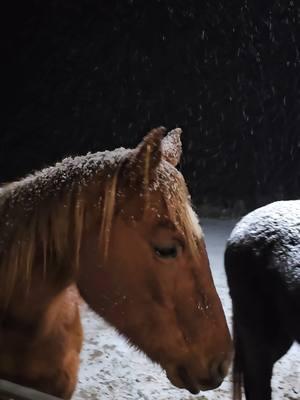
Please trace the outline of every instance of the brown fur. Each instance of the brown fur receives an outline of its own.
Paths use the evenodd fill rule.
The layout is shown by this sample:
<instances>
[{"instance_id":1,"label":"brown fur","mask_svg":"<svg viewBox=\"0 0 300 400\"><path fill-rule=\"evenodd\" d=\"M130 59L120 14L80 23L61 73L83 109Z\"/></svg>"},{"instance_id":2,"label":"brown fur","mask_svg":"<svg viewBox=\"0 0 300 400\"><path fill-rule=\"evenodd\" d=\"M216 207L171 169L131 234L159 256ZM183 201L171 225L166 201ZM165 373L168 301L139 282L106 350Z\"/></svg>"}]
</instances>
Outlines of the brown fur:
<instances>
[{"instance_id":1,"label":"brown fur","mask_svg":"<svg viewBox=\"0 0 300 400\"><path fill-rule=\"evenodd\" d=\"M221 382L226 370L231 350L230 339L222 308L212 281L203 238L198 236L188 208L189 201L184 179L169 161L179 160L176 147L172 148L173 153L164 159L161 143L168 148L168 137L163 139L164 129L157 129L150 132L136 149L117 152L115 163L105 159L106 153L65 160L60 164L0 189L0 378L11 380L67 399L71 397L76 384L82 338L77 287L88 304L153 359L165 368L171 381L181 387L185 386L192 391L215 386ZM159 243L161 239L167 243L180 241L184 242L183 255L173 260L158 260L151 248L152 239ZM178 143L179 131L172 131L172 143ZM189 378L177 374L184 369ZM170 228L160 228L166 221ZM213 369L218 365L218 373Z\"/></svg>"}]
</instances>

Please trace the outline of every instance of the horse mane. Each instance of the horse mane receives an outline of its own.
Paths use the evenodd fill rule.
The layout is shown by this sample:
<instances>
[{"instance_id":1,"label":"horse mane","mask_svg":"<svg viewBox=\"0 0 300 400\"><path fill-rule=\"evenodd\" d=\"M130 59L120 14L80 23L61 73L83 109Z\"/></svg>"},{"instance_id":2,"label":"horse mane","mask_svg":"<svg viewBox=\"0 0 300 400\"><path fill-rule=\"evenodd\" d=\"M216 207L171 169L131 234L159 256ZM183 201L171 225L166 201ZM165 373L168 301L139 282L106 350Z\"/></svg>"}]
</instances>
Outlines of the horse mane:
<instances>
[{"instance_id":1,"label":"horse mane","mask_svg":"<svg viewBox=\"0 0 300 400\"><path fill-rule=\"evenodd\" d=\"M34 265L39 260L42 277L46 278L49 273L54 274L57 278L62 275L62 268L68 268L70 277L78 266L83 229L91 212L94 218L99 218L99 248L105 257L108 247L110 230L116 210L118 191L122 185L120 176L134 150L120 148L113 151L108 151L67 158L61 162L5 186L0 189L0 267L1 297L8 303L17 286L29 291ZM193 223L187 205L189 201L188 192L182 175L167 161L162 159L157 169L157 179L150 183L148 177L149 171L145 170L144 184L148 185L144 192L159 189L163 195L170 219L184 234L193 254L197 257L197 245L195 239Z\"/></svg>"},{"instance_id":2,"label":"horse mane","mask_svg":"<svg viewBox=\"0 0 300 400\"><path fill-rule=\"evenodd\" d=\"M38 256L45 278L50 264L57 265L60 269L66 256L74 271L78 265L82 232L87 214L87 208L94 210L95 214L99 214L104 204L104 210L101 228L102 241L106 241L105 236L107 220L107 216L111 211L109 198L114 198L112 189L116 182L116 172L123 158L127 157L133 151L121 148L113 151L100 152L83 156L65 158L62 162L30 175L19 181L3 186L0 190L0 275L3 298L9 299L18 283L24 284L29 289L33 265ZM99 190L92 194L98 198L91 199L90 187L93 182L98 183Z\"/></svg>"}]
</instances>

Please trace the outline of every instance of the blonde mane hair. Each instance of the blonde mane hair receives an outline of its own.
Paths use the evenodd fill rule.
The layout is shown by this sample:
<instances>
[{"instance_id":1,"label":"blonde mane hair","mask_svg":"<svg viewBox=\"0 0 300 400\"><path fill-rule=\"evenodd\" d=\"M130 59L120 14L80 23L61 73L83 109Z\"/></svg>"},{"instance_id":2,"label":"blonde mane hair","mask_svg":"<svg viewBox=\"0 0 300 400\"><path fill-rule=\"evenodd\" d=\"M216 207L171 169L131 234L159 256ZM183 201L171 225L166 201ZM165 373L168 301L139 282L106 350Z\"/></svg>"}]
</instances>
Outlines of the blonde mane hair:
<instances>
[{"instance_id":1,"label":"blonde mane hair","mask_svg":"<svg viewBox=\"0 0 300 400\"><path fill-rule=\"evenodd\" d=\"M8 304L16 288L28 291L30 289L34 265L38 264L41 276L45 279L49 273L57 277L64 267L69 269L61 275L73 277L78 267L83 230L90 217L99 220L99 249L104 259L107 253L111 228L117 209L119 190L126 195L127 188L122 175L132 174L129 161L134 151L121 148L110 152L101 152L80 157L68 158L52 167L43 170L20 181L9 184L0 189L0 286L2 301ZM151 191L161 191L170 219L184 235L193 255L197 257L198 252L194 226L189 210L189 196L183 177L170 163L162 159L158 166L155 174L156 178L151 183L149 176L149 164L146 165L144 178L141 184L145 206L148 202L146 192Z\"/></svg>"}]
</instances>

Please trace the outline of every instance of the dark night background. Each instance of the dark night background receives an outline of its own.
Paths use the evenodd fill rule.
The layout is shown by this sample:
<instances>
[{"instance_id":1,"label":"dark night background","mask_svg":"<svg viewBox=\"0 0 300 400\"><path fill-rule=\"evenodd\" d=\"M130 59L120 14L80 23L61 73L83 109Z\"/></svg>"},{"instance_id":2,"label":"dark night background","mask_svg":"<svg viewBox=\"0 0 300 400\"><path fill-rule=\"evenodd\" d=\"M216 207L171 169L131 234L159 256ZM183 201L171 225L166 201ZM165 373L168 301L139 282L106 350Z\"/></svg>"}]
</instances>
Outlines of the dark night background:
<instances>
[{"instance_id":1,"label":"dark night background","mask_svg":"<svg viewBox=\"0 0 300 400\"><path fill-rule=\"evenodd\" d=\"M271 1L113 0L12 0L1 4L1 59L0 182L6 182L52 163L67 155L114 148L120 146L134 146L149 129L158 125L183 127L184 155L181 167L185 173L196 204L243 212L276 199L299 197L300 187L300 6L298 2L278 0Z\"/></svg>"}]
</instances>

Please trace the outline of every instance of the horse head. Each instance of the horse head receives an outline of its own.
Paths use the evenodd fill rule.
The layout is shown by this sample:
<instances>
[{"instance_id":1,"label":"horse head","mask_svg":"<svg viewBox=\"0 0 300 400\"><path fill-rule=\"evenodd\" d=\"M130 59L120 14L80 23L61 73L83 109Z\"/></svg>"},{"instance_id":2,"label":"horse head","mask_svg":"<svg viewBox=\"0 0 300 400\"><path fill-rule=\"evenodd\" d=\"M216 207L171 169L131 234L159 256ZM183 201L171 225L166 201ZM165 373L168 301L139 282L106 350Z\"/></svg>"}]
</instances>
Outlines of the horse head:
<instances>
[{"instance_id":1,"label":"horse head","mask_svg":"<svg viewBox=\"0 0 300 400\"><path fill-rule=\"evenodd\" d=\"M222 306L213 282L203 234L196 215L192 208L187 188L182 174L176 169L181 153L180 129L175 129L165 136L165 128L158 128L151 131L135 149L126 153L117 170L111 177L104 196L101 218L91 218L83 229L77 284L83 297L92 308L114 326L132 343L165 369L168 377L173 384L194 393L219 386L227 372L231 356L231 341ZM99 238L99 223L101 227Z\"/></svg>"}]
</instances>

